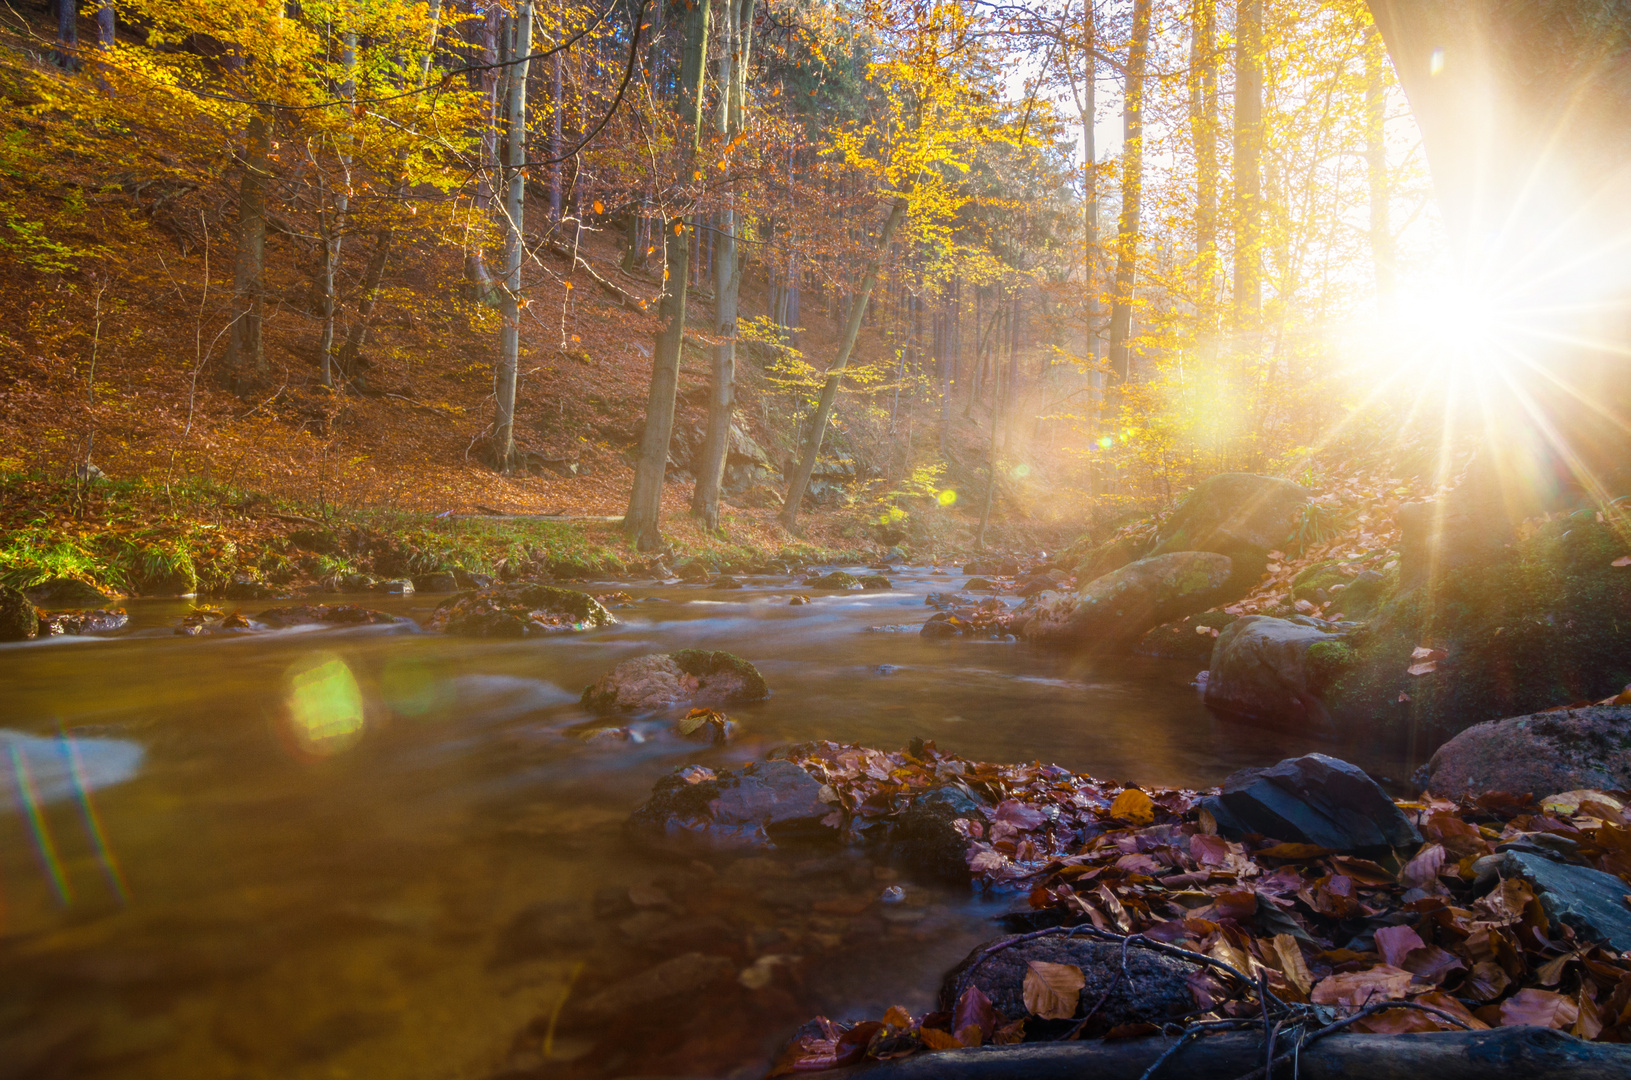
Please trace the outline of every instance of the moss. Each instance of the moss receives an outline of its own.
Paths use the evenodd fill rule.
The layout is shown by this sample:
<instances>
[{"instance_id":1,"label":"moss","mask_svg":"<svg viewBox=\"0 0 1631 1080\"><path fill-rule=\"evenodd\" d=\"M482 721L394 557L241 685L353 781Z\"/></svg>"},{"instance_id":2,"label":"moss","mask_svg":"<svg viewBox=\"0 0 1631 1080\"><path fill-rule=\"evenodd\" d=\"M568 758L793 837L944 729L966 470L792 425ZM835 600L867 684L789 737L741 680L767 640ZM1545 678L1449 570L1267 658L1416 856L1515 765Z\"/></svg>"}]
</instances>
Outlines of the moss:
<instances>
[{"instance_id":1,"label":"moss","mask_svg":"<svg viewBox=\"0 0 1631 1080\"><path fill-rule=\"evenodd\" d=\"M1354 648L1346 642L1334 640L1316 641L1308 647L1305 659L1306 669L1310 687L1317 693L1331 684L1357 661L1358 655Z\"/></svg>"},{"instance_id":2,"label":"moss","mask_svg":"<svg viewBox=\"0 0 1631 1080\"><path fill-rule=\"evenodd\" d=\"M758 669L751 663L731 653L696 649L682 649L669 654L672 660L687 674L700 679L728 672L736 674L743 682L745 689L742 697L756 699L768 696L768 687Z\"/></svg>"},{"instance_id":3,"label":"moss","mask_svg":"<svg viewBox=\"0 0 1631 1080\"><path fill-rule=\"evenodd\" d=\"M1455 572L1387 600L1372 621L1369 632L1355 637L1356 659L1325 694L1328 708L1339 720L1369 728L1416 732L1422 741L1418 752L1470 725L1576 701L1600 699L1631 682L1631 653L1624 645L1631 633L1631 573L1609 565L1626 550L1611 529L1594 521L1553 521L1513 547L1497 564ZM1407 674L1413 648L1427 643L1449 653L1434 672L1416 678ZM1382 584L1384 596L1392 586L1391 580Z\"/></svg>"},{"instance_id":4,"label":"moss","mask_svg":"<svg viewBox=\"0 0 1631 1080\"><path fill-rule=\"evenodd\" d=\"M843 571L834 571L822 576L807 579L805 585L815 588L826 590L849 590L861 587L861 582L853 575Z\"/></svg>"}]
</instances>

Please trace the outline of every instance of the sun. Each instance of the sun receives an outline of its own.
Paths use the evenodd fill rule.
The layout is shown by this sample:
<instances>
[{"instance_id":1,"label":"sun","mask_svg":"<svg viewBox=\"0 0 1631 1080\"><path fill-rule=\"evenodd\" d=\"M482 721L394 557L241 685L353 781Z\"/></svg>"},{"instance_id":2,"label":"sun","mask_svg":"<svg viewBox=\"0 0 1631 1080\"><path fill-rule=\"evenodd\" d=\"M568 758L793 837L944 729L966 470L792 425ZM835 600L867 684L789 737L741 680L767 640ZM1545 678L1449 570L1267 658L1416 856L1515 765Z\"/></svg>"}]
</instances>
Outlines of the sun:
<instances>
[{"instance_id":1,"label":"sun","mask_svg":"<svg viewBox=\"0 0 1631 1080\"><path fill-rule=\"evenodd\" d=\"M1511 341L1510 311L1505 310L1497 291L1467 279L1447 278L1421 282L1399 295L1388 333L1401 359L1420 374L1456 382L1481 381L1497 374Z\"/></svg>"}]
</instances>

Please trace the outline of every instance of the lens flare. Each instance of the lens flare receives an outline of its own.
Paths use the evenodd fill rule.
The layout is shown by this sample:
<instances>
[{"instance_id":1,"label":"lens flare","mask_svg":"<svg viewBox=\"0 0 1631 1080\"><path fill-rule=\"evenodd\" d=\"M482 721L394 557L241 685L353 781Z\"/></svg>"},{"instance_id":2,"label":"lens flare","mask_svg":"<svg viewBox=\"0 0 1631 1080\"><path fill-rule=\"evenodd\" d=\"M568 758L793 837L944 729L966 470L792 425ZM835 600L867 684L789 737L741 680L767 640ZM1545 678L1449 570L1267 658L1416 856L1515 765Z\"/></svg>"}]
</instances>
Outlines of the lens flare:
<instances>
[{"instance_id":1,"label":"lens flare","mask_svg":"<svg viewBox=\"0 0 1631 1080\"><path fill-rule=\"evenodd\" d=\"M419 719L427 719L443 712L452 706L455 697L453 684L431 665L411 659L394 658L385 665L380 677L381 694L388 708L398 715Z\"/></svg>"},{"instance_id":2,"label":"lens flare","mask_svg":"<svg viewBox=\"0 0 1631 1080\"><path fill-rule=\"evenodd\" d=\"M59 736L68 757L74 788L82 819L93 843L99 863L112 890L121 903L128 903L128 887L108 840L90 794L91 787L78 745L59 722Z\"/></svg>"},{"instance_id":3,"label":"lens flare","mask_svg":"<svg viewBox=\"0 0 1631 1080\"><path fill-rule=\"evenodd\" d=\"M938 495L938 503L942 506L951 506L956 503L958 496L955 490L949 488L941 491Z\"/></svg>"},{"instance_id":4,"label":"lens flare","mask_svg":"<svg viewBox=\"0 0 1631 1080\"><path fill-rule=\"evenodd\" d=\"M13 741L8 747L18 791L29 823L36 849L60 904L66 906L73 900L72 890L49 829L27 762L26 752Z\"/></svg>"},{"instance_id":5,"label":"lens flare","mask_svg":"<svg viewBox=\"0 0 1631 1080\"><path fill-rule=\"evenodd\" d=\"M303 660L288 674L287 713L289 730L300 750L316 756L330 756L351 746L361 737L366 725L364 702L360 686L346 663L334 654L318 653Z\"/></svg>"}]
</instances>

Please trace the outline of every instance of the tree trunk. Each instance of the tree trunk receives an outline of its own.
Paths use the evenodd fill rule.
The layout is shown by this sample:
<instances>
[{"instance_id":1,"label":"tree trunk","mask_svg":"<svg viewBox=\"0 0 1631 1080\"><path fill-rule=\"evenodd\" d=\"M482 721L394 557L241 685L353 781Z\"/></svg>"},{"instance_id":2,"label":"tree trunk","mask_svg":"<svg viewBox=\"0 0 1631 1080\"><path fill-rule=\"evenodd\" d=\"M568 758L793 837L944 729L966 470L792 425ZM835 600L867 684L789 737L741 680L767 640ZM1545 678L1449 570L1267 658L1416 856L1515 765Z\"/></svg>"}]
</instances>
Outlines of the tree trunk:
<instances>
[{"instance_id":1,"label":"tree trunk","mask_svg":"<svg viewBox=\"0 0 1631 1080\"><path fill-rule=\"evenodd\" d=\"M550 150L551 163L549 176L550 210L552 224L559 225L562 215L562 175L563 163L559 159L562 155L562 116L564 111L563 90L562 53L556 53L552 58L551 85L551 104L552 108Z\"/></svg>"},{"instance_id":2,"label":"tree trunk","mask_svg":"<svg viewBox=\"0 0 1631 1080\"><path fill-rule=\"evenodd\" d=\"M77 34L78 0L56 0L57 24L56 43L52 53L52 61L59 66L69 70L76 70L80 68Z\"/></svg>"},{"instance_id":3,"label":"tree trunk","mask_svg":"<svg viewBox=\"0 0 1631 1080\"><path fill-rule=\"evenodd\" d=\"M1006 404L1004 391L1005 387L1000 363L993 363L993 378L997 384L994 390L990 437L988 449L988 480L974 544L976 551L984 549L985 536L994 502L994 498L997 481L997 459L999 424Z\"/></svg>"},{"instance_id":4,"label":"tree trunk","mask_svg":"<svg viewBox=\"0 0 1631 1080\"><path fill-rule=\"evenodd\" d=\"M334 385L333 373L335 321L337 307L335 277L340 255L348 206L350 156L340 151L336 156L342 170L343 188L335 195L332 208L320 208L320 227L323 250L319 276L319 290L322 321L319 347L321 384L329 388ZM350 101L354 93L354 76L356 57L356 34L347 29L342 36L342 67L346 75L340 87L340 97Z\"/></svg>"},{"instance_id":5,"label":"tree trunk","mask_svg":"<svg viewBox=\"0 0 1631 1080\"><path fill-rule=\"evenodd\" d=\"M103 50L109 50L113 48L116 42L116 28L117 24L116 13L113 0L100 0L97 13L98 45Z\"/></svg>"},{"instance_id":6,"label":"tree trunk","mask_svg":"<svg viewBox=\"0 0 1631 1080\"><path fill-rule=\"evenodd\" d=\"M1234 267L1234 308L1236 328L1243 331L1256 325L1261 309L1261 170L1263 93L1262 78L1262 0L1237 0L1236 15L1234 154L1235 206Z\"/></svg>"},{"instance_id":7,"label":"tree trunk","mask_svg":"<svg viewBox=\"0 0 1631 1080\"><path fill-rule=\"evenodd\" d=\"M1374 267L1378 309L1385 315L1393 308L1396 263L1389 215L1391 194L1388 179L1384 122L1386 105L1384 60L1385 56L1379 34L1373 26L1366 35L1365 58L1367 79L1366 100L1366 154L1369 182L1369 238Z\"/></svg>"},{"instance_id":8,"label":"tree trunk","mask_svg":"<svg viewBox=\"0 0 1631 1080\"><path fill-rule=\"evenodd\" d=\"M834 407L840 383L859 334L862 320L892 236L907 208L908 200L905 194L896 197L881 231L875 253L866 266L855 294L834 361L828 368L822 390L794 474L789 480L787 493L779 519L790 532L795 527L801 502L816 464L826 428Z\"/></svg>"},{"instance_id":9,"label":"tree trunk","mask_svg":"<svg viewBox=\"0 0 1631 1080\"><path fill-rule=\"evenodd\" d=\"M233 320L228 346L226 369L229 378L239 384L263 379L268 371L262 336L266 223L266 190L269 178L269 158L273 120L268 110L258 109L250 115L240 167L239 202L234 273Z\"/></svg>"},{"instance_id":10,"label":"tree trunk","mask_svg":"<svg viewBox=\"0 0 1631 1080\"><path fill-rule=\"evenodd\" d=\"M727 190L716 259L716 289L715 332L720 342L715 346L711 374L707 432L697 468L692 511L709 531L718 529L719 501L727 459L734 398L735 340L742 267L737 257L737 232L740 221L734 205L734 192ZM745 82L750 59L752 19L756 0L727 0L724 47L720 60L719 83L722 88L719 124L720 134L727 145L739 135L744 122Z\"/></svg>"},{"instance_id":11,"label":"tree trunk","mask_svg":"<svg viewBox=\"0 0 1631 1080\"><path fill-rule=\"evenodd\" d=\"M665 288L660 305L653 368L640 454L623 527L626 538L641 551L655 550L663 544L659 528L663 485L672 431L686 311L690 251L684 218L676 214L666 225ZM682 182L690 182L699 145L709 26L709 3L697 2L688 12L685 44L681 70L681 109L688 143L679 171Z\"/></svg>"},{"instance_id":12,"label":"tree trunk","mask_svg":"<svg viewBox=\"0 0 1631 1080\"><path fill-rule=\"evenodd\" d=\"M505 70L502 154L500 227L503 235L503 276L497 302L501 319L498 360L495 366L495 414L491 447L494 466L506 474L512 470L516 456L514 429L517 384L524 234L524 213L526 142L526 86L532 42L533 5L530 0L523 0L511 17L503 38L504 60L514 62Z\"/></svg>"},{"instance_id":13,"label":"tree trunk","mask_svg":"<svg viewBox=\"0 0 1631 1080\"><path fill-rule=\"evenodd\" d=\"M1217 286L1217 237L1218 181L1217 131L1218 117L1216 31L1216 0L1193 0L1191 9L1192 39L1189 73L1189 121L1196 164L1196 183L1197 195L1195 217L1196 248L1195 287L1196 306L1208 331L1212 330Z\"/></svg>"},{"instance_id":14,"label":"tree trunk","mask_svg":"<svg viewBox=\"0 0 1631 1080\"><path fill-rule=\"evenodd\" d=\"M1117 266L1112 303L1108 362L1119 382L1126 383L1130 374L1130 338L1141 216L1143 168L1143 113L1146 68L1151 21L1152 0L1134 0L1133 31L1126 70L1124 100L1124 139L1122 181L1122 205L1117 238Z\"/></svg>"}]
</instances>

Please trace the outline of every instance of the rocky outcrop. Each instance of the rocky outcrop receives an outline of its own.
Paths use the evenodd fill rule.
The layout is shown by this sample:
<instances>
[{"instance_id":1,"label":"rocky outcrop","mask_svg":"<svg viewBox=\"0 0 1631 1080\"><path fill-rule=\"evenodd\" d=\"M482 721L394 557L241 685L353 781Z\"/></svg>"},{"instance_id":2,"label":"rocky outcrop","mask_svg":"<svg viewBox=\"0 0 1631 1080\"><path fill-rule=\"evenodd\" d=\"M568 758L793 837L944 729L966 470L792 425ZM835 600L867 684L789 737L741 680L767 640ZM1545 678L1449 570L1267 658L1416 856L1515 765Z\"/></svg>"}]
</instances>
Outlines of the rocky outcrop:
<instances>
[{"instance_id":1,"label":"rocky outcrop","mask_svg":"<svg viewBox=\"0 0 1631 1080\"><path fill-rule=\"evenodd\" d=\"M1066 1032L1097 1006L1080 1035L1095 1038L1118 1026L1143 1023L1162 1024L1196 1009L1196 1001L1187 981L1201 972L1201 966L1144 948L1123 948L1116 944L1059 935L1021 941L987 955L982 955L1002 940L981 945L945 977L940 989L940 1008L950 1013L966 987L976 986L1005 1018L1026 1018L1026 1041L1055 1037ZM1072 965L1080 969L1083 979L1072 1020L1046 1020L1030 1015L1024 1001L1024 983L1033 961L1049 964Z\"/></svg>"},{"instance_id":2,"label":"rocky outcrop","mask_svg":"<svg viewBox=\"0 0 1631 1080\"><path fill-rule=\"evenodd\" d=\"M698 766L689 766L656 782L651 798L631 815L628 828L639 837L683 842L716 849L764 846L784 837L838 834L836 808L823 800L824 786L797 764L780 759L750 764L738 773L727 770L717 772Z\"/></svg>"},{"instance_id":3,"label":"rocky outcrop","mask_svg":"<svg viewBox=\"0 0 1631 1080\"><path fill-rule=\"evenodd\" d=\"M1437 749L1426 767L1425 786L1435 794L1451 798L1494 791L1541 796L1582 789L1631 790L1631 705L1607 705L1544 712L1483 723L1466 729Z\"/></svg>"},{"instance_id":4,"label":"rocky outcrop","mask_svg":"<svg viewBox=\"0 0 1631 1080\"><path fill-rule=\"evenodd\" d=\"M1208 609L1223 598L1233 565L1227 556L1204 552L1179 552L1142 559L1084 585L1077 594L1039 594L1023 621L1022 635L1032 640L1084 646L1119 645L1137 641L1154 626Z\"/></svg>"},{"instance_id":5,"label":"rocky outcrop","mask_svg":"<svg viewBox=\"0 0 1631 1080\"><path fill-rule=\"evenodd\" d=\"M1208 551L1228 556L1233 562L1232 591L1241 595L1256 583L1266 568L1269 552L1284 546L1296 532L1302 510L1312 497L1308 490L1288 480L1245 473L1222 473L1203 481L1166 520L1151 555L1185 551Z\"/></svg>"},{"instance_id":6,"label":"rocky outcrop","mask_svg":"<svg viewBox=\"0 0 1631 1080\"><path fill-rule=\"evenodd\" d=\"M1273 617L1247 615L1229 624L1219 635L1213 648L1205 693L1205 703L1218 710L1268 723L1329 725L1330 719L1318 695L1325 665L1310 660L1310 651L1328 642L1333 648L1342 648L1340 636Z\"/></svg>"},{"instance_id":7,"label":"rocky outcrop","mask_svg":"<svg viewBox=\"0 0 1631 1080\"><path fill-rule=\"evenodd\" d=\"M751 663L723 651L682 650L668 654L654 654L623 661L584 691L582 705L600 712L653 710L685 705L715 708L761 700L770 694L763 677Z\"/></svg>"},{"instance_id":8,"label":"rocky outcrop","mask_svg":"<svg viewBox=\"0 0 1631 1080\"><path fill-rule=\"evenodd\" d=\"M59 577L40 582L23 590L24 595L37 606L52 609L89 609L102 608L111 598L92 586L77 579Z\"/></svg>"},{"instance_id":9,"label":"rocky outcrop","mask_svg":"<svg viewBox=\"0 0 1631 1080\"><path fill-rule=\"evenodd\" d=\"M1218 794L1204 799L1201 806L1213 817L1221 834L1236 837L1255 832L1280 841L1316 845L1333 851L1384 854L1394 848L1416 848L1423 839L1392 799L1361 768L1318 753L1284 760L1271 767L1240 770L1226 778Z\"/></svg>"},{"instance_id":10,"label":"rocky outcrop","mask_svg":"<svg viewBox=\"0 0 1631 1080\"><path fill-rule=\"evenodd\" d=\"M40 634L40 619L33 604L24 593L10 586L0 586L0 642L11 642L32 639Z\"/></svg>"},{"instance_id":11,"label":"rocky outcrop","mask_svg":"<svg viewBox=\"0 0 1631 1080\"><path fill-rule=\"evenodd\" d=\"M450 599L437 607L424 625L430 630L474 637L517 638L603 627L616 621L598 601L583 592L550 586L527 583L497 585Z\"/></svg>"}]
</instances>

